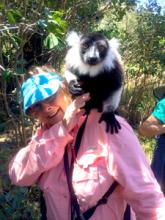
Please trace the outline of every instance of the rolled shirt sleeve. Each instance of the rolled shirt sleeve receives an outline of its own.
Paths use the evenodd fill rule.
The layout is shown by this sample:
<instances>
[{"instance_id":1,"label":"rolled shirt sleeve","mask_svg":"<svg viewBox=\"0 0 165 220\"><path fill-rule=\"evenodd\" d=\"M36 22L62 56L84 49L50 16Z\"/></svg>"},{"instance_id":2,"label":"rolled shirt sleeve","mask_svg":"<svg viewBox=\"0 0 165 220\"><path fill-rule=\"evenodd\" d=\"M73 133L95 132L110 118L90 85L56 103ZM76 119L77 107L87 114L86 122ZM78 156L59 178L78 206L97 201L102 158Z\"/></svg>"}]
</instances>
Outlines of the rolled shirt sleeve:
<instances>
[{"instance_id":1,"label":"rolled shirt sleeve","mask_svg":"<svg viewBox=\"0 0 165 220\"><path fill-rule=\"evenodd\" d=\"M28 145L20 150L9 163L9 175L13 183L17 185L23 186L27 186L32 184L36 182L40 175L44 172L52 168L52 167L56 167L63 157L65 147L73 138L67 131L62 124L62 122L58 122L60 123L56 124L49 129L45 131L39 129L36 134Z\"/></svg>"}]
</instances>

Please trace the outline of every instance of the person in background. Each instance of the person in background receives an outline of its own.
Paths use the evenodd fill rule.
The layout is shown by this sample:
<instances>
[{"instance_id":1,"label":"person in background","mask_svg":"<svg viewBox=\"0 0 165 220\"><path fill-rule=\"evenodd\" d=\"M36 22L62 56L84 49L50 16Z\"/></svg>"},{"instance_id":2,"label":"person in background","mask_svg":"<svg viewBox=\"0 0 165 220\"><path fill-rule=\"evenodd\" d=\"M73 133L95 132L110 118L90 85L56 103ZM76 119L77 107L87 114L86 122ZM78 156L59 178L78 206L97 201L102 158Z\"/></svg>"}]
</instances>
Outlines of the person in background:
<instances>
[{"instance_id":1,"label":"person in background","mask_svg":"<svg viewBox=\"0 0 165 220\"><path fill-rule=\"evenodd\" d=\"M157 180L161 186L161 188L165 196L165 85L164 85L160 87L159 87L154 90L154 94L157 99L159 100L150 116L139 126L139 132L144 136L148 137L152 137L156 136L156 146L154 150L153 157L151 164L151 167Z\"/></svg>"},{"instance_id":2,"label":"person in background","mask_svg":"<svg viewBox=\"0 0 165 220\"><path fill-rule=\"evenodd\" d=\"M156 180L151 170L140 144L131 127L123 117L116 116L121 125L121 129L118 133L112 134L105 131L106 126L104 122L98 123L101 114L94 108L87 117L83 108L86 102L90 99L90 95L87 93L76 98L73 100L68 92L67 86L61 76L54 70L49 71L41 67L37 69L38 74L32 76L22 84L23 106L25 113L39 121L41 125L36 132L27 146L19 150L9 163L9 175L13 184L20 186L29 186L37 182L43 192L46 205L46 216L48 220L71 220L75 219L106 220L117 220L128 219L135 220L137 215L138 220L165 220L165 199L159 185ZM128 203L132 207L128 215L124 215ZM99 206L98 201L103 198ZM79 146L79 151L76 147ZM72 171L70 172L72 166Z\"/></svg>"}]
</instances>

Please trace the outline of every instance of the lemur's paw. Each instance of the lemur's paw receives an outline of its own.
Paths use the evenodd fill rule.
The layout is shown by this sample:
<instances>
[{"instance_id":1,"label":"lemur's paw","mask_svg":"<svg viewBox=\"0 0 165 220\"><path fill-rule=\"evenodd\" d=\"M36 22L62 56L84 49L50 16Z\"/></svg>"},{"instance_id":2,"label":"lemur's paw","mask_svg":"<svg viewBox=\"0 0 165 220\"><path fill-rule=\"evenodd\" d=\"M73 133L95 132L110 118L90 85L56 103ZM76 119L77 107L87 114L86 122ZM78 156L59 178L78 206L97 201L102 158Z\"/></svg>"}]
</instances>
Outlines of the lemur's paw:
<instances>
[{"instance_id":1,"label":"lemur's paw","mask_svg":"<svg viewBox=\"0 0 165 220\"><path fill-rule=\"evenodd\" d=\"M69 84L69 92L73 95L75 96L79 96L83 94L84 92L82 88L81 87L81 86L76 80L72 80Z\"/></svg>"},{"instance_id":2,"label":"lemur's paw","mask_svg":"<svg viewBox=\"0 0 165 220\"><path fill-rule=\"evenodd\" d=\"M106 125L106 132L109 132L110 130L111 134L118 133L121 128L120 124L115 117L115 116L114 112L103 112L99 120L99 123L102 123L100 122L105 121Z\"/></svg>"}]
</instances>

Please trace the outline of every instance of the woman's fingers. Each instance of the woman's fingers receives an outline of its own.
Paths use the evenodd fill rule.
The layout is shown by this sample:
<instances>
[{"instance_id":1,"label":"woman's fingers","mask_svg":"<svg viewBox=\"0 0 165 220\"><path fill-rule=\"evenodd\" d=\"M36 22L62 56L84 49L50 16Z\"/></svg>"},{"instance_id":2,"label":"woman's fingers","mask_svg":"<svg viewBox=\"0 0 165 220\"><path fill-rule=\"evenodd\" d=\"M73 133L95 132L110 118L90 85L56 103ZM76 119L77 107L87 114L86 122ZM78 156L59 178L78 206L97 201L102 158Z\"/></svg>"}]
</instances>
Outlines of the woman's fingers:
<instances>
[{"instance_id":1,"label":"woman's fingers","mask_svg":"<svg viewBox=\"0 0 165 220\"><path fill-rule=\"evenodd\" d=\"M84 94L76 98L68 107L65 113L63 121L64 121L64 125L66 126L68 130L72 130L78 121L79 117L81 117L85 112L86 111L82 108L85 106L86 100L87 102L90 98L90 97L89 93L85 93L87 94Z\"/></svg>"},{"instance_id":2,"label":"woman's fingers","mask_svg":"<svg viewBox=\"0 0 165 220\"><path fill-rule=\"evenodd\" d=\"M83 115L85 114L85 109L80 109L82 110L78 110L76 115L78 118Z\"/></svg>"},{"instance_id":3,"label":"woman's fingers","mask_svg":"<svg viewBox=\"0 0 165 220\"><path fill-rule=\"evenodd\" d=\"M85 93L87 94L84 94L78 97L74 100L75 106L75 108L81 108L85 106L86 100L87 102L90 98L90 94L89 93Z\"/></svg>"}]
</instances>

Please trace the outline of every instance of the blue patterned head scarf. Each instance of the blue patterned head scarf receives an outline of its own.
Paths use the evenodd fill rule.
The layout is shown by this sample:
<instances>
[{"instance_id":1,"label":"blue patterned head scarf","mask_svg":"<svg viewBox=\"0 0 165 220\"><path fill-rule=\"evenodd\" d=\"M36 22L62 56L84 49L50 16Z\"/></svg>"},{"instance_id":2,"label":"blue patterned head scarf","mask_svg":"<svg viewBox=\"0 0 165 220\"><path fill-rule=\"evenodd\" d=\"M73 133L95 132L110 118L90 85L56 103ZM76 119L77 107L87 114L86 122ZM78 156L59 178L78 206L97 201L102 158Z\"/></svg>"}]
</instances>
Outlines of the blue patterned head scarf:
<instances>
[{"instance_id":1,"label":"blue patterned head scarf","mask_svg":"<svg viewBox=\"0 0 165 220\"><path fill-rule=\"evenodd\" d=\"M33 76L26 80L22 85L21 90L23 98L23 107L26 114L28 109L28 108L34 104L47 98L53 95L57 92L60 87L62 82L62 78L56 73L45 72Z\"/></svg>"}]
</instances>

